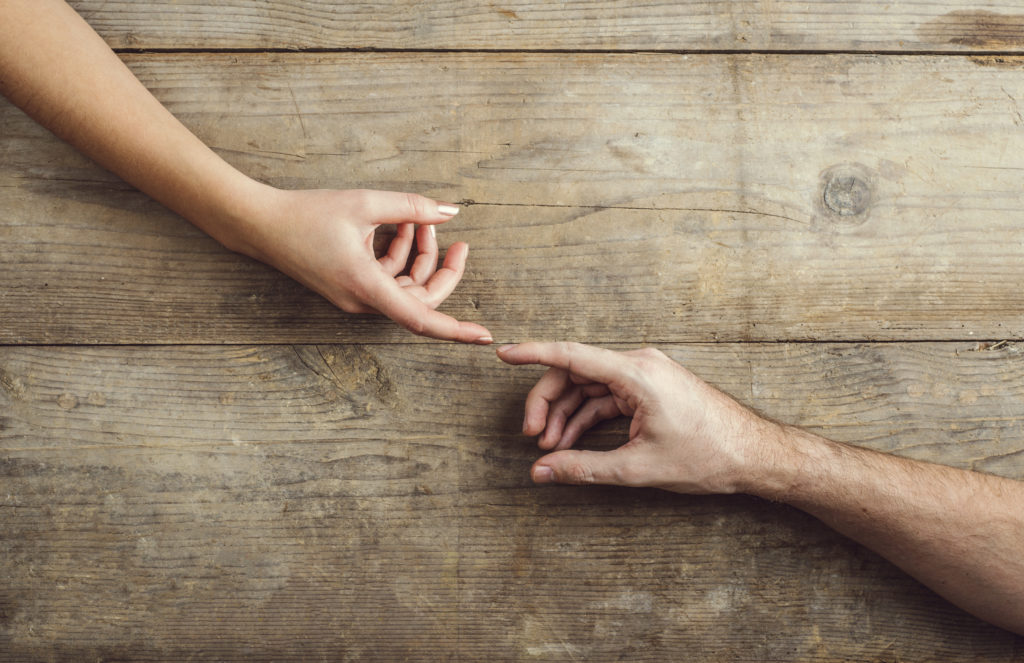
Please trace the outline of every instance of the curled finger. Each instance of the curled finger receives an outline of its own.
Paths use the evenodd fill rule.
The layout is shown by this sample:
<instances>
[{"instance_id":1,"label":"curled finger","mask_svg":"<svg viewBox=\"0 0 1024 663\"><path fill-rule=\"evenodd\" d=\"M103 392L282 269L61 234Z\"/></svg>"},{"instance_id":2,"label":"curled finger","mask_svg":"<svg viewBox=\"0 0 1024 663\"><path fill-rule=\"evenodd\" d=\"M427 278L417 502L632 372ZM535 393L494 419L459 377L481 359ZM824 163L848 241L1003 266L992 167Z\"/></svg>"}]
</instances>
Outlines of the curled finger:
<instances>
[{"instance_id":1,"label":"curled finger","mask_svg":"<svg viewBox=\"0 0 1024 663\"><path fill-rule=\"evenodd\" d=\"M437 308L454 290L463 276L468 248L465 243L457 243L449 249L442 268L433 274L425 285L419 285L409 276L398 276L395 281L407 292L416 297L432 309Z\"/></svg>"},{"instance_id":2,"label":"curled finger","mask_svg":"<svg viewBox=\"0 0 1024 663\"><path fill-rule=\"evenodd\" d=\"M410 269L410 276L413 281L421 286L427 282L437 269L438 249L434 225L421 225L416 229L417 246L418 254Z\"/></svg>"},{"instance_id":3,"label":"curled finger","mask_svg":"<svg viewBox=\"0 0 1024 663\"><path fill-rule=\"evenodd\" d=\"M557 450L569 448L577 441L582 434L599 422L621 416L622 414L613 396L609 395L598 398L591 398L579 408L565 426L557 443L553 449Z\"/></svg>"},{"instance_id":4,"label":"curled finger","mask_svg":"<svg viewBox=\"0 0 1024 663\"><path fill-rule=\"evenodd\" d=\"M549 368L527 395L525 407L525 413L523 425L523 433L527 435L539 435L546 427L550 404L560 397L570 384L567 373L564 369L556 368Z\"/></svg>"},{"instance_id":5,"label":"curled finger","mask_svg":"<svg viewBox=\"0 0 1024 663\"><path fill-rule=\"evenodd\" d=\"M423 301L434 309L450 296L463 277L469 248L465 242L458 242L448 249L442 268L436 271L425 284Z\"/></svg>"},{"instance_id":6,"label":"curled finger","mask_svg":"<svg viewBox=\"0 0 1024 663\"><path fill-rule=\"evenodd\" d=\"M543 449L551 449L558 443L562 436L565 423L585 399L583 391L580 387L573 387L565 391L549 406L545 429L537 444Z\"/></svg>"},{"instance_id":7,"label":"curled finger","mask_svg":"<svg viewBox=\"0 0 1024 663\"><path fill-rule=\"evenodd\" d=\"M415 225L410 223L398 224L396 236L392 239L387 252L378 261L385 272L391 276L395 276L403 271L407 264L412 245L413 237L415 233Z\"/></svg>"},{"instance_id":8,"label":"curled finger","mask_svg":"<svg viewBox=\"0 0 1024 663\"><path fill-rule=\"evenodd\" d=\"M399 286L396 280L380 274L380 278L372 278L362 285L366 303L414 333L427 337L478 344L488 344L492 342L492 336L486 328L478 324L459 320L432 309L415 296Z\"/></svg>"}]
</instances>

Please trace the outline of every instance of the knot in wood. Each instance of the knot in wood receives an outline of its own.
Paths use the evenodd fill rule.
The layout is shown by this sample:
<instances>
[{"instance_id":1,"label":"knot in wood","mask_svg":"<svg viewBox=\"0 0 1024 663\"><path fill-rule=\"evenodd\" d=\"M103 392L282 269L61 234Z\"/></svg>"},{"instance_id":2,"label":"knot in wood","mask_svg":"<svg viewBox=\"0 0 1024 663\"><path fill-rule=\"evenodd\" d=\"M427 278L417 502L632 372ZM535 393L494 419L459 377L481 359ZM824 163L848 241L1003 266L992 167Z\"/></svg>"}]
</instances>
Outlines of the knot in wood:
<instances>
[{"instance_id":1,"label":"knot in wood","mask_svg":"<svg viewBox=\"0 0 1024 663\"><path fill-rule=\"evenodd\" d=\"M831 224L838 223L843 226L858 225L867 220L873 202L876 177L870 169L858 163L842 163L830 167L821 172L819 195L816 205L822 221Z\"/></svg>"},{"instance_id":2,"label":"knot in wood","mask_svg":"<svg viewBox=\"0 0 1024 663\"><path fill-rule=\"evenodd\" d=\"M824 186L823 199L828 209L841 216L853 216L864 213L870 204L871 192L869 185L865 180L853 174L845 173L833 173Z\"/></svg>"}]
</instances>

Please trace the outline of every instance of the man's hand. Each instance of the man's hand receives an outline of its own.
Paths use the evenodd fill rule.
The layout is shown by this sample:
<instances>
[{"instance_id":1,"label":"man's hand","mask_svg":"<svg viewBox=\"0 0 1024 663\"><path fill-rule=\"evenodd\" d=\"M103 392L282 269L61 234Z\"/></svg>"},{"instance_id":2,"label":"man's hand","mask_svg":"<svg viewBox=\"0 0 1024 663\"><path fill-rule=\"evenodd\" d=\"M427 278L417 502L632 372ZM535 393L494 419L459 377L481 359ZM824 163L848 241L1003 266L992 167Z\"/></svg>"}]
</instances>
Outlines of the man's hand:
<instances>
[{"instance_id":1,"label":"man's hand","mask_svg":"<svg viewBox=\"0 0 1024 663\"><path fill-rule=\"evenodd\" d=\"M792 427L768 422L702 381L655 349L620 353L572 343L527 343L499 348L497 355L510 364L542 364L551 367L527 396L524 433L540 436L540 448L555 450L534 463L532 475L536 482L601 483L635 486L654 486L687 493L744 492L793 505L876 551L954 603L998 625L1024 635L1024 482L921 462L841 444ZM582 433L599 421L621 415L632 417L628 443L611 452L592 452L569 450Z\"/></svg>"},{"instance_id":2,"label":"man's hand","mask_svg":"<svg viewBox=\"0 0 1024 663\"><path fill-rule=\"evenodd\" d=\"M744 479L767 452L763 441L776 439L782 428L756 415L653 348L620 353L575 343L526 343L499 348L498 356L509 364L541 364L551 367L527 396L523 433L538 436L540 448L554 451L536 461L531 473L535 482L591 483L658 487L684 493L730 493L742 489ZM569 450L583 433L600 421L620 416L632 417L628 442L616 450L605 452Z\"/></svg>"},{"instance_id":3,"label":"man's hand","mask_svg":"<svg viewBox=\"0 0 1024 663\"><path fill-rule=\"evenodd\" d=\"M484 345L492 341L490 331L475 323L461 322L434 309L452 293L462 276L469 248L464 242L457 242L448 249L442 268L438 269L438 246L434 226L450 220L459 209L415 194L365 190L331 190L285 191L268 188L264 193L268 200L252 223L246 223L226 245L274 266L327 298L348 313L382 313L418 335ZM376 259L372 243L376 229L382 224L396 224L399 228L385 255ZM403 274L414 242L418 253L407 274Z\"/></svg>"}]
</instances>

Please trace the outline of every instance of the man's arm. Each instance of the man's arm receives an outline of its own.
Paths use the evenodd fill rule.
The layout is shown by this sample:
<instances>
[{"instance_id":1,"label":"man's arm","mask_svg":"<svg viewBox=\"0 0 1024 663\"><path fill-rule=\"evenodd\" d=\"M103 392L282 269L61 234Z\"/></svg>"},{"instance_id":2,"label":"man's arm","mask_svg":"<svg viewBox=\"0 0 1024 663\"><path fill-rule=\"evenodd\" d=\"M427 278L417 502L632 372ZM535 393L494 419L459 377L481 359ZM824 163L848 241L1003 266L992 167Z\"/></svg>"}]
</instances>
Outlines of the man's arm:
<instances>
[{"instance_id":1,"label":"man's arm","mask_svg":"<svg viewBox=\"0 0 1024 663\"><path fill-rule=\"evenodd\" d=\"M175 119L141 84L96 33L62 0L0 0L0 92L39 122L97 162L197 225L229 248L274 265L349 312L382 312L416 333L467 342L490 343L490 333L480 325L458 321L434 310L453 290L462 276L468 249L464 242L452 245L441 270L436 269L438 249L432 226L450 220L459 208L412 194L372 191L281 191L252 180L225 162ZM378 260L373 256L372 239L376 226L386 223L402 224L388 254ZM408 275L402 275L414 239L420 252Z\"/></svg>"},{"instance_id":2,"label":"man's arm","mask_svg":"<svg viewBox=\"0 0 1024 663\"><path fill-rule=\"evenodd\" d=\"M770 466L767 462L740 490L787 503L804 510L845 535L876 551L941 595L971 613L1007 629L1024 635L1024 484L1004 478L906 459L842 444L788 426L782 428L775 447L784 449Z\"/></svg>"},{"instance_id":3,"label":"man's arm","mask_svg":"<svg viewBox=\"0 0 1024 663\"><path fill-rule=\"evenodd\" d=\"M685 493L747 493L793 505L878 552L952 602L987 621L1024 635L1024 482L905 459L838 443L763 419L655 350L620 353L571 343L530 343L498 349L499 358L511 364L541 364L551 367L527 397L524 433L538 435L541 448L552 452L537 460L531 472L535 482L594 483L633 486L652 486ZM610 452L570 450L582 433L601 420L618 416L632 416L629 442Z\"/></svg>"}]
</instances>

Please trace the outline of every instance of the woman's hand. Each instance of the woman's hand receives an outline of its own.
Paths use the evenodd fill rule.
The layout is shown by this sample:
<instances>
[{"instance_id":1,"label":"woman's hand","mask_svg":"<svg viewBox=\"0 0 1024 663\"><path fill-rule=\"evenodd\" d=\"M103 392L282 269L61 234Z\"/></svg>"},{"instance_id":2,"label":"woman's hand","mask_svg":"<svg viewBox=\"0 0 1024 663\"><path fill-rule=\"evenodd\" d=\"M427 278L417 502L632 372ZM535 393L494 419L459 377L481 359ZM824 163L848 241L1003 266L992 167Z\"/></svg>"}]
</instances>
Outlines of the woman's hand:
<instances>
[{"instance_id":1,"label":"woman's hand","mask_svg":"<svg viewBox=\"0 0 1024 663\"><path fill-rule=\"evenodd\" d=\"M227 246L272 265L319 293L348 313L382 313L418 335L478 344L492 343L491 333L481 325L459 321L434 309L453 292L463 275L469 245L458 241L450 247L439 270L435 225L445 223L458 213L458 207L413 194L367 190L320 190L288 191L269 189L267 203L261 206L258 221L244 225ZM382 224L396 224L399 228L386 253L378 259L373 252L374 231ZM418 252L409 270L405 269L414 243Z\"/></svg>"},{"instance_id":2,"label":"woman's hand","mask_svg":"<svg viewBox=\"0 0 1024 663\"><path fill-rule=\"evenodd\" d=\"M78 14L62 0L5 0L0 25L0 92L40 123L96 161L200 227L228 247L267 262L309 286L348 312L382 312L417 334L472 343L491 343L489 331L480 325L461 322L432 310L452 292L462 275L468 248L463 242L450 247L443 268L436 269L437 244L430 227L448 220L459 210L417 195L374 191L279 191L246 177L214 153L164 108ZM399 224L399 232L386 255L377 261L373 252L373 233L380 224ZM415 236L419 254L407 276L401 276Z\"/></svg>"}]
</instances>

